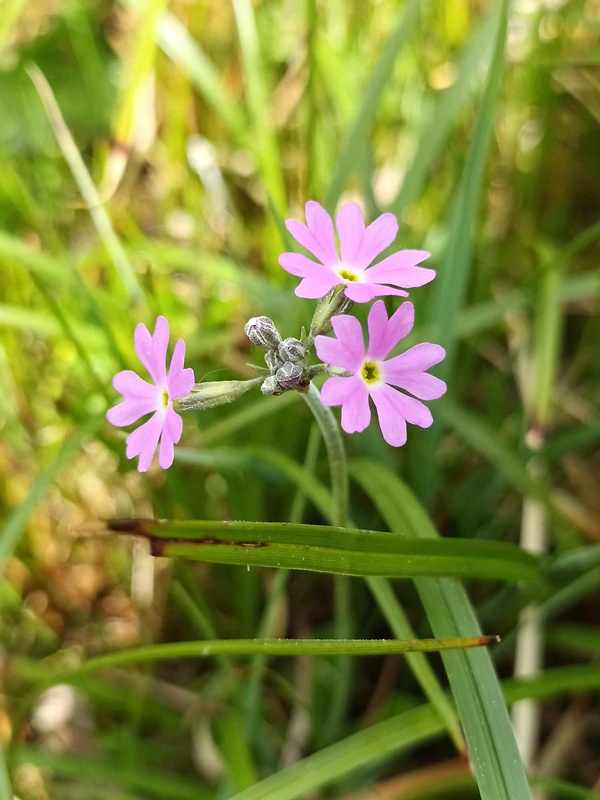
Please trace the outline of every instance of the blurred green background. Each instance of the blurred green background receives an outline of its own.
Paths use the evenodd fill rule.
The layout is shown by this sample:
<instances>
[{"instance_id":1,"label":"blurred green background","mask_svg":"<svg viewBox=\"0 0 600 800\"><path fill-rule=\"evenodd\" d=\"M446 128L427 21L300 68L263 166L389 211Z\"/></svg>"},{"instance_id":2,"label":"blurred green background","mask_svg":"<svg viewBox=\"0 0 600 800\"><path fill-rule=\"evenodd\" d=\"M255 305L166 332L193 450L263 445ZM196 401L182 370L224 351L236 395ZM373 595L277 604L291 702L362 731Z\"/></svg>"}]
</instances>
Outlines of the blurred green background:
<instances>
[{"instance_id":1,"label":"blurred green background","mask_svg":"<svg viewBox=\"0 0 600 800\"><path fill-rule=\"evenodd\" d=\"M573 584L548 608L545 665L593 664L600 650L598 542L600 538L599 186L600 182L600 4L595 0L522 0L511 5L504 61L498 31L501 3L451 0L204 1L182 0L2 0L0 18L0 500L1 630L6 691L0 713L0 741L17 743L10 762L16 795L28 798L225 798L307 753L423 700L419 687L399 657L361 661L354 666L351 702L335 731L327 724L325 700L338 679L335 659L274 662L261 674L258 695L240 690L250 673L226 662L176 663L107 680L89 677L76 692L54 701L63 714L24 713L22 696L52 654L68 660L138 644L191 638L255 636L275 579L271 571L155 564L128 542L97 534L97 520L133 516L286 521L292 512L307 522L324 522L290 477L290 462L303 463L325 481L328 468L307 408L298 397L266 398L250 393L232 406L186 417L181 452L172 470L140 476L124 454L124 434L105 423L104 411L118 399L110 383L116 370L138 367L131 338L136 322L167 316L173 338L184 337L197 380L252 377L246 362L259 359L241 330L249 316L267 314L291 337L310 321L315 303L294 297L295 282L276 263L288 245L282 220L303 217L304 201L316 198L333 212L342 200L358 199L369 218L390 210L400 218L398 246L429 249L437 282L411 293L418 314L414 339L439 342L447 348L448 397L432 406L436 423L429 432L410 428L408 445L397 452L384 444L376 425L346 440L349 455L373 458L409 482L447 536L519 541L523 517L541 507L540 545L554 553L586 553ZM587 797L599 776L600 708L582 682L541 708L542 733L534 764L551 797ZM475 788L449 741L437 741L334 782L328 796L341 797L404 773L408 784L362 797L477 797ZM332 634L334 623L331 579L296 573L281 596L270 632L295 637ZM508 635L495 657L501 676L512 675L515 625L526 597L479 582L469 587L487 632ZM356 636L388 636L388 631L362 583L352 581L352 630ZM351 514L365 529L386 527L364 491L353 485ZM429 635L410 584L397 589L419 634ZM572 730L566 745L555 733Z\"/></svg>"}]
</instances>

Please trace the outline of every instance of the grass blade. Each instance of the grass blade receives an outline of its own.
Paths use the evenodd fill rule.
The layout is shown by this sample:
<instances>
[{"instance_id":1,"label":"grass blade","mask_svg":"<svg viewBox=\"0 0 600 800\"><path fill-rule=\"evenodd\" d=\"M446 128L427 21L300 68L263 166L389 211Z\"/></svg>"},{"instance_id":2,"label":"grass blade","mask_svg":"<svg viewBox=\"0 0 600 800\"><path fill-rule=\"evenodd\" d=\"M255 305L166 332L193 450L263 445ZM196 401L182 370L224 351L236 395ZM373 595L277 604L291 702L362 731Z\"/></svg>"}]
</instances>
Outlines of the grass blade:
<instances>
[{"instance_id":1,"label":"grass blade","mask_svg":"<svg viewBox=\"0 0 600 800\"><path fill-rule=\"evenodd\" d=\"M475 654L447 654L443 659L464 729L483 800L526 800L531 796L506 708L503 701L497 677L489 653ZM351 464L351 474L371 497L391 530L405 529L418 536L424 536L440 545L445 540L437 538L437 533L427 514L411 491L388 469L370 461L358 460ZM421 579L415 582L430 624L436 636L477 635L480 631L477 619L462 585L457 581L445 579L441 580Z\"/></svg>"},{"instance_id":2,"label":"grass blade","mask_svg":"<svg viewBox=\"0 0 600 800\"><path fill-rule=\"evenodd\" d=\"M233 7L235 15L245 75L245 84L252 121L254 146L271 203L279 212L286 208L286 197L285 186L280 166L281 162L277 142L270 119L270 93L266 85L253 7L250 0L233 0Z\"/></svg>"},{"instance_id":3,"label":"grass blade","mask_svg":"<svg viewBox=\"0 0 600 800\"><path fill-rule=\"evenodd\" d=\"M439 736L443 730L443 725L435 716L432 708L428 705L405 711L342 740L265 779L249 789L235 796L232 800L291 800L308 796L309 792L341 778L364 766L380 763L391 757ZM592 667L548 671L527 682L506 681L502 686L507 702L511 703L526 697L546 698L573 692L580 693L600 688L600 670ZM497 794L497 800L512 800L520 795Z\"/></svg>"},{"instance_id":4,"label":"grass blade","mask_svg":"<svg viewBox=\"0 0 600 800\"><path fill-rule=\"evenodd\" d=\"M78 430L71 436L66 438L55 457L37 477L24 500L15 510L3 527L0 537L0 573L2 573L8 559L14 553L29 517L43 497L53 484L63 467L79 452L85 439L91 435L105 417L94 419L86 426Z\"/></svg>"},{"instance_id":5,"label":"grass blade","mask_svg":"<svg viewBox=\"0 0 600 800\"><path fill-rule=\"evenodd\" d=\"M302 524L242 522L152 520L130 519L107 522L108 530L146 538L150 544L153 555L227 564L298 569L346 575L380 575L389 577L444 576L473 577L502 580L539 580L540 571L538 559L507 543L466 540L436 540L392 533Z\"/></svg>"},{"instance_id":6,"label":"grass blade","mask_svg":"<svg viewBox=\"0 0 600 800\"><path fill-rule=\"evenodd\" d=\"M422 3L418 0L409 0L397 25L388 38L381 55L365 87L360 105L339 156L334 166L330 183L325 198L325 205L329 210L333 209L357 163L357 153L362 152L386 85L391 75L397 56L410 36L417 21Z\"/></svg>"},{"instance_id":7,"label":"grass blade","mask_svg":"<svg viewBox=\"0 0 600 800\"><path fill-rule=\"evenodd\" d=\"M115 266L132 304L143 302L144 297L142 287L114 230L109 216L103 205L102 201L63 117L50 86L41 71L36 66L31 66L28 71L43 104L57 141L90 214L99 236Z\"/></svg>"},{"instance_id":8,"label":"grass blade","mask_svg":"<svg viewBox=\"0 0 600 800\"><path fill-rule=\"evenodd\" d=\"M451 87L441 93L432 116L425 120L418 137L419 146L417 152L408 169L397 196L388 209L400 217L418 196L426 181L434 161L442 151L456 118L468 100L482 59L492 48L501 10L499 6L486 16L481 25L471 36L459 58L456 80Z\"/></svg>"},{"instance_id":9,"label":"grass blade","mask_svg":"<svg viewBox=\"0 0 600 800\"><path fill-rule=\"evenodd\" d=\"M461 182L450 224L450 237L443 265L439 272L431 316L439 325L439 343L446 348L446 356L439 370L440 377L446 377L452 373L456 351L456 319L464 300L470 270L473 245L473 230L483 185L485 163L493 132L494 112L500 89L503 72L508 10L508 1L503 0L496 30L494 50L486 85L467 155Z\"/></svg>"},{"instance_id":10,"label":"grass blade","mask_svg":"<svg viewBox=\"0 0 600 800\"><path fill-rule=\"evenodd\" d=\"M460 726L454 707L443 690L434 672L425 656L419 653L407 654L407 659L415 677L426 695L444 723L458 751L464 753L465 745ZM375 577L369 577L365 580L395 636L404 638L414 636L412 628L404 611L395 596L391 585L385 578Z\"/></svg>"},{"instance_id":11,"label":"grass blade","mask_svg":"<svg viewBox=\"0 0 600 800\"><path fill-rule=\"evenodd\" d=\"M51 680L52 684L59 680L76 680L81 676L100 670L142 663L181 658L203 658L220 655L235 656L251 656L258 655L288 657L306 655L325 656L375 656L416 652L434 652L459 648L474 648L491 645L499 640L496 636L478 636L463 638L438 639L388 640L332 639L224 639L181 642L161 644L122 650L89 659L80 667L57 673Z\"/></svg>"},{"instance_id":12,"label":"grass blade","mask_svg":"<svg viewBox=\"0 0 600 800\"><path fill-rule=\"evenodd\" d=\"M17 750L16 763L33 764L75 781L87 780L108 785L115 785L142 792L144 797L159 800L212 800L214 794L195 780L185 780L160 772L147 769L124 767L114 762L116 758L104 759L95 754L93 758L86 758L68 753L57 753L32 747L22 747Z\"/></svg>"},{"instance_id":13,"label":"grass blade","mask_svg":"<svg viewBox=\"0 0 600 800\"><path fill-rule=\"evenodd\" d=\"M159 22L158 29L158 44L165 53L188 77L194 86L222 120L238 143L242 143L246 140L247 126L244 116L235 100L230 94L217 69L183 25L171 13L165 13Z\"/></svg>"}]
</instances>

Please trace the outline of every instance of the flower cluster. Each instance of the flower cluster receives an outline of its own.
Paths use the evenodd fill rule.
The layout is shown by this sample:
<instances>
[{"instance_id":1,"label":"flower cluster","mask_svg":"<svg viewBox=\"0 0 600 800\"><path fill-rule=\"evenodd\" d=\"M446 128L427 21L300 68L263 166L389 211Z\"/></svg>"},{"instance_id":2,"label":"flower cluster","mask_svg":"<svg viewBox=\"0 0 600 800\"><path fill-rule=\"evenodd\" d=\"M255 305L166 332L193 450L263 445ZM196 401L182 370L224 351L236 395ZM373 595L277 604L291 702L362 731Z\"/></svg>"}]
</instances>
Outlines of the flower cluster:
<instances>
[{"instance_id":1,"label":"flower cluster","mask_svg":"<svg viewBox=\"0 0 600 800\"><path fill-rule=\"evenodd\" d=\"M400 341L410 333L414 324L414 305L405 301L389 318L383 300L377 300L369 310L367 346L359 320L347 313L354 303L366 303L383 296L408 297L407 289L423 286L435 278L435 271L418 265L430 256L423 250L399 250L374 263L393 242L399 227L393 214L383 214L366 227L359 205L351 202L342 205L334 221L321 205L311 200L305 205L306 224L290 219L285 224L292 236L315 260L297 252L283 252L278 261L286 271L302 279L294 292L301 298L320 299L308 335L283 339L271 318L263 316L250 319L243 330L253 344L265 350L265 367L255 367L260 377L249 381L231 381L195 384L193 370L183 366L185 350L183 339L176 343L168 373L166 363L169 329L166 318L158 317L153 336L143 324L137 326L134 336L135 350L154 383L147 382L128 369L114 377L114 387L125 400L108 411L108 421L117 426L126 426L149 414L153 415L127 438L127 458L139 457L138 471L147 471L157 448L162 469L170 467L182 430L181 413L231 402L257 384L265 395L279 395L289 390L307 392L314 376L324 372L330 376L323 385L321 399L326 406L341 406L341 426L348 433L363 431L371 421L370 399L374 403L383 437L388 444L397 447L406 443L408 423L427 428L434 420L422 401L438 399L446 390L445 382L426 372L446 356L442 347L429 343L418 344L398 355L389 357ZM322 363L311 366L307 363L313 346ZM333 329L334 337L325 335Z\"/></svg>"}]
</instances>

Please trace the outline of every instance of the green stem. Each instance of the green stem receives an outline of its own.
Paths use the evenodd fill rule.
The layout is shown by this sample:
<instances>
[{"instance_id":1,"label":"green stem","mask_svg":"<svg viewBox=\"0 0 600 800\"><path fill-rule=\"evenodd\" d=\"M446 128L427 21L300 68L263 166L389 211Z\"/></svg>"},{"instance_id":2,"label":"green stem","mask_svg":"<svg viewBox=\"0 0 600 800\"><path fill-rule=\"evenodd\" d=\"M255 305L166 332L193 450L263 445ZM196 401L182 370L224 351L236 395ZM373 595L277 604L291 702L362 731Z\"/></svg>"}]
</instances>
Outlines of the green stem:
<instances>
[{"instance_id":1,"label":"green stem","mask_svg":"<svg viewBox=\"0 0 600 800\"><path fill-rule=\"evenodd\" d=\"M310 384L308 392L302 395L306 401L321 431L327 452L330 470L333 505L332 523L336 526L347 527L348 523L348 473L347 460L343 440L336 420L330 409L322 404L319 391L314 385Z\"/></svg>"},{"instance_id":2,"label":"green stem","mask_svg":"<svg viewBox=\"0 0 600 800\"><path fill-rule=\"evenodd\" d=\"M349 485L347 460L343 441L338 424L331 410L322 403L318 389L311 382L308 392L303 395L313 414L323 437L329 462L333 505L332 512L332 521L335 526L348 527L348 486ZM348 658L340 660L339 669L339 679L332 688L330 711L321 737L323 742L335 740L350 698L352 678L352 664ZM351 637L353 632L350 583L348 576L335 576L336 636L341 639Z\"/></svg>"}]
</instances>

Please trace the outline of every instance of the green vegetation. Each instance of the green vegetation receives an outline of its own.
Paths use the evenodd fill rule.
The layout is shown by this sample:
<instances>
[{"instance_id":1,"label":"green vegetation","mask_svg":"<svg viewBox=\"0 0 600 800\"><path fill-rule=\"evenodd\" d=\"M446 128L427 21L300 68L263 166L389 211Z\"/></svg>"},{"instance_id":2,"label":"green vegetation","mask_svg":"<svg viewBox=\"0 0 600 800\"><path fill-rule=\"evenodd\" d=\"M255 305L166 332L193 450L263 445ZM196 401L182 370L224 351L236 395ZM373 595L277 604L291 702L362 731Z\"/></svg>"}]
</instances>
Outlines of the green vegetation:
<instances>
[{"instance_id":1,"label":"green vegetation","mask_svg":"<svg viewBox=\"0 0 600 800\"><path fill-rule=\"evenodd\" d=\"M411 0L277 2L273 0L73 0L63 3L4 0L0 20L0 622L3 685L0 707L0 800L191 800L402 797L528 800L531 786L546 798L596 798L600 627L600 460L600 271L597 4L588 0L530 3ZM282 222L301 217L307 199L322 201L331 213L344 199L359 201L370 219L388 210L399 216L398 247L427 249L438 275L433 285L411 291L417 319L412 341L439 342L449 354L436 372L448 382L448 395L432 404L433 428L410 427L407 445L397 450L386 446L376 425L342 441L349 457L346 477L339 434L295 392L272 398L250 391L231 405L186 416L174 467L141 475L125 457L124 433L107 424L104 412L117 401L111 376L137 364L131 337L136 323L168 317L173 338L184 337L197 380L251 379L257 353L242 332L249 317L267 314L291 337L310 323L315 303L294 296L295 281L276 262L293 245ZM502 637L498 646L430 654L432 636L449 640L485 635ZM513 705L523 768L505 705Z\"/></svg>"}]
</instances>

